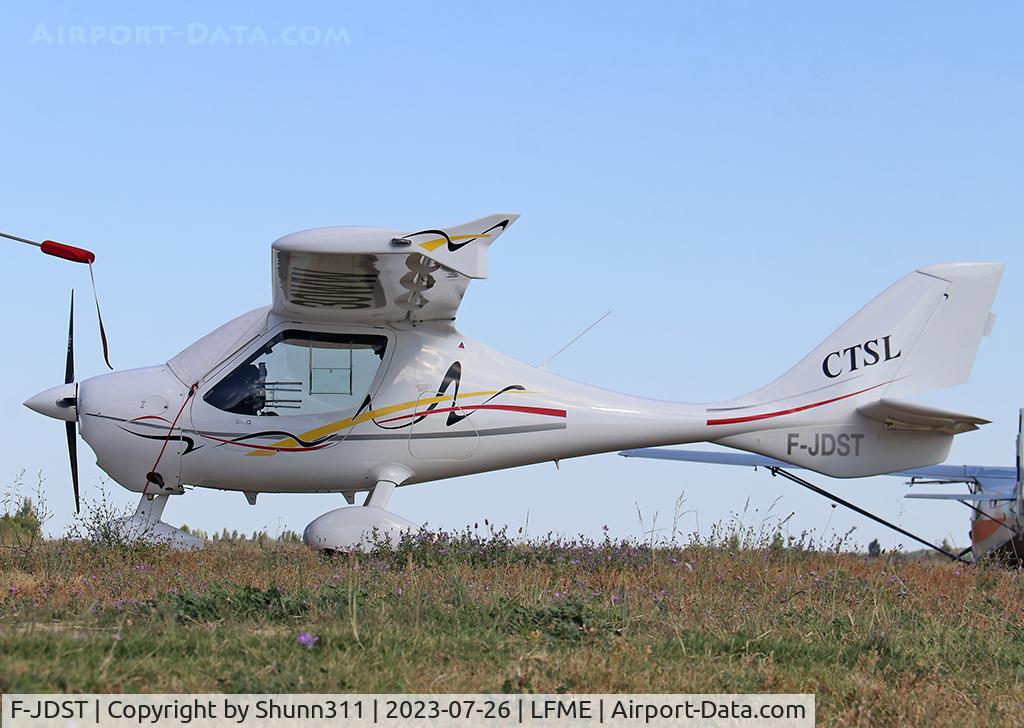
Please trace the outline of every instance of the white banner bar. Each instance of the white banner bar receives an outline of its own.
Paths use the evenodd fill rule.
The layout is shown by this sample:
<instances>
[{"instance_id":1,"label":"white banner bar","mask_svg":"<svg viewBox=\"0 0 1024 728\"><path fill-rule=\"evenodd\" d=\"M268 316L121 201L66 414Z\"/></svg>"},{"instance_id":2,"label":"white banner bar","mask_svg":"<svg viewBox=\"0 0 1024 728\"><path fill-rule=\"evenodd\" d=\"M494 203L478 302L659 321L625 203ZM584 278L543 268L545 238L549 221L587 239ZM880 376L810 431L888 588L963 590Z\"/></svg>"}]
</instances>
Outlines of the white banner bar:
<instances>
[{"instance_id":1,"label":"white banner bar","mask_svg":"<svg viewBox=\"0 0 1024 728\"><path fill-rule=\"evenodd\" d=\"M148 726L163 728L319 728L330 725L340 728L406 728L413 725L428 728L503 728L522 725L532 728L637 728L767 726L774 728L807 728L815 725L815 697L808 694L698 694L538 695L477 694L412 695L402 694L351 695L307 694L164 694L108 695L84 694L13 694L0 696L4 728L142 728Z\"/></svg>"}]
</instances>

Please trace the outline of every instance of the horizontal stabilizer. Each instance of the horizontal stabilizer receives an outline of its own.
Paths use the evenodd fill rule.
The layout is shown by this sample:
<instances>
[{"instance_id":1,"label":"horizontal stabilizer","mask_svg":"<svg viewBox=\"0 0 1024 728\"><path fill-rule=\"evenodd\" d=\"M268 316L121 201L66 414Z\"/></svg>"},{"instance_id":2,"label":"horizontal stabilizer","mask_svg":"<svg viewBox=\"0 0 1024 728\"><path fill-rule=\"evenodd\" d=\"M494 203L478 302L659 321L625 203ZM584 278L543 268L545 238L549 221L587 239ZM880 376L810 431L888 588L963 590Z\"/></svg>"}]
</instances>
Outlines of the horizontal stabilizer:
<instances>
[{"instance_id":1,"label":"horizontal stabilizer","mask_svg":"<svg viewBox=\"0 0 1024 728\"><path fill-rule=\"evenodd\" d=\"M981 425L988 424L989 420L973 416L920 404L899 400L884 398L858 408L858 412L866 417L884 423L887 430L939 432L949 434L958 434L975 430Z\"/></svg>"}]
</instances>

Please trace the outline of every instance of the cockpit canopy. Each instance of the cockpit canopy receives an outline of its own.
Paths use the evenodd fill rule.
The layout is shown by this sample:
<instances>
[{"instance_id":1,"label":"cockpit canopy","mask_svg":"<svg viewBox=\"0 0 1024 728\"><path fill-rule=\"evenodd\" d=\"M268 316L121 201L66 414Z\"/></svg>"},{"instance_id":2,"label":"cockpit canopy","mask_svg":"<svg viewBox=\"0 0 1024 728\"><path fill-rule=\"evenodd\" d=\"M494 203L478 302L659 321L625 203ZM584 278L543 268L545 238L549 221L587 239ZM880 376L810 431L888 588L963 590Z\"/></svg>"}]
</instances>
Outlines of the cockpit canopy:
<instances>
[{"instance_id":1,"label":"cockpit canopy","mask_svg":"<svg viewBox=\"0 0 1024 728\"><path fill-rule=\"evenodd\" d=\"M189 386L200 381L220 364L237 352L244 346L267 331L270 307L266 306L248 312L222 325L194 343L168 361L168 367L182 382Z\"/></svg>"},{"instance_id":2,"label":"cockpit canopy","mask_svg":"<svg viewBox=\"0 0 1024 728\"><path fill-rule=\"evenodd\" d=\"M305 415L347 411L357 409L366 397L382 362L388 338L380 335L305 331L297 329L288 329L274 336L210 389L202 398L210 405L226 412L248 416Z\"/></svg>"}]
</instances>

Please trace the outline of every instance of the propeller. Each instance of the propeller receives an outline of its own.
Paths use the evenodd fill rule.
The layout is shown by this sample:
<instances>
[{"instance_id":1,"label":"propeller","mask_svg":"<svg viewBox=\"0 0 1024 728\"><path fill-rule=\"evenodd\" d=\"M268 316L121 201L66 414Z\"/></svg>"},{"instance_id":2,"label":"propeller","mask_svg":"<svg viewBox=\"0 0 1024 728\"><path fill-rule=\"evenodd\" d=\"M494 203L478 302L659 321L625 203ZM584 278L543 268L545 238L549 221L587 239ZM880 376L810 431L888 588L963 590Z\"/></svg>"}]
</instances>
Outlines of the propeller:
<instances>
[{"instance_id":1,"label":"propeller","mask_svg":"<svg viewBox=\"0 0 1024 728\"><path fill-rule=\"evenodd\" d=\"M74 349L74 292L72 289L71 298L64 387L55 402L51 397L54 391L48 390L26 401L25 405L43 414L64 420L75 503L76 513L80 513L80 491L78 467L76 422L78 413L77 404L79 387L75 382ZM0 231L0 237L36 247L44 254L87 265L89 269L95 303L104 360L109 369L114 369L110 363L108 341L100 309L93 267L96 256L89 250L51 240L37 241Z\"/></svg>"},{"instance_id":2,"label":"propeller","mask_svg":"<svg viewBox=\"0 0 1024 728\"><path fill-rule=\"evenodd\" d=\"M78 467L76 421L66 421L65 424L70 466L75 501L76 513L80 513L80 500ZM74 291L72 290L71 296L65 378L65 384L71 384L75 382L74 350ZM76 385L75 398L77 400L77 389ZM77 413L77 402L75 404Z\"/></svg>"}]
</instances>

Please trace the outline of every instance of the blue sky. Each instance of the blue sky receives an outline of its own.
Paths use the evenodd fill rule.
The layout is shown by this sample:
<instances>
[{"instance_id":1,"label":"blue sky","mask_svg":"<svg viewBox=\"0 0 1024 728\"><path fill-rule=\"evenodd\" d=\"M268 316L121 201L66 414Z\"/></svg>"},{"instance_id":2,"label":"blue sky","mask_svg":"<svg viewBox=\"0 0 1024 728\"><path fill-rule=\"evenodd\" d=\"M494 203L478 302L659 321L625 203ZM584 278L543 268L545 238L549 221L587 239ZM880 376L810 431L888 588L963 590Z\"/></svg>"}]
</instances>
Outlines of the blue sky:
<instances>
[{"instance_id":1,"label":"blue sky","mask_svg":"<svg viewBox=\"0 0 1024 728\"><path fill-rule=\"evenodd\" d=\"M642 3L220 4L67 2L6 6L0 26L0 76L6 104L0 119L0 229L39 239L47 237L92 248L117 368L160 363L225 319L269 301L269 244L282 234L319 225L374 224L406 228L452 224L502 210L524 214L492 250L490 280L473 284L459 317L462 331L525 361L540 362L609 308L614 314L550 365L567 377L640 395L686 401L712 401L750 391L784 371L878 291L917 266L951 260L1007 261L994 336L984 342L970 383L924 399L994 419L994 424L957 439L949 462L1010 464L1021 390L1024 141L1024 10L1015 3ZM761 473L673 463L628 461L607 455L401 489L392 509L415 521L455 527L486 518L532 531L640 533L637 511L665 526L681 492L705 529L751 502L744 522L757 524L773 500L793 531L856 528L859 541L900 539ZM0 484L43 470L56 531L68 523L72 508L61 425L22 408L24 398L61 381L68 289L87 292L87 271L5 242L1 297L8 343L0 371ZM253 509L238 495L196 491L168 506L167 520L211 529L300 528L341 501L331 496L263 496ZM964 540L968 514L959 505L905 502L899 480L881 478L830 483L844 495L934 539ZM77 366L82 377L102 371L94 320L81 309ZM101 477L83 443L83 480L88 495ZM69 42L73 25L96 38L88 43ZM307 38L332 36L330 43L290 42L306 27Z\"/></svg>"}]
</instances>

